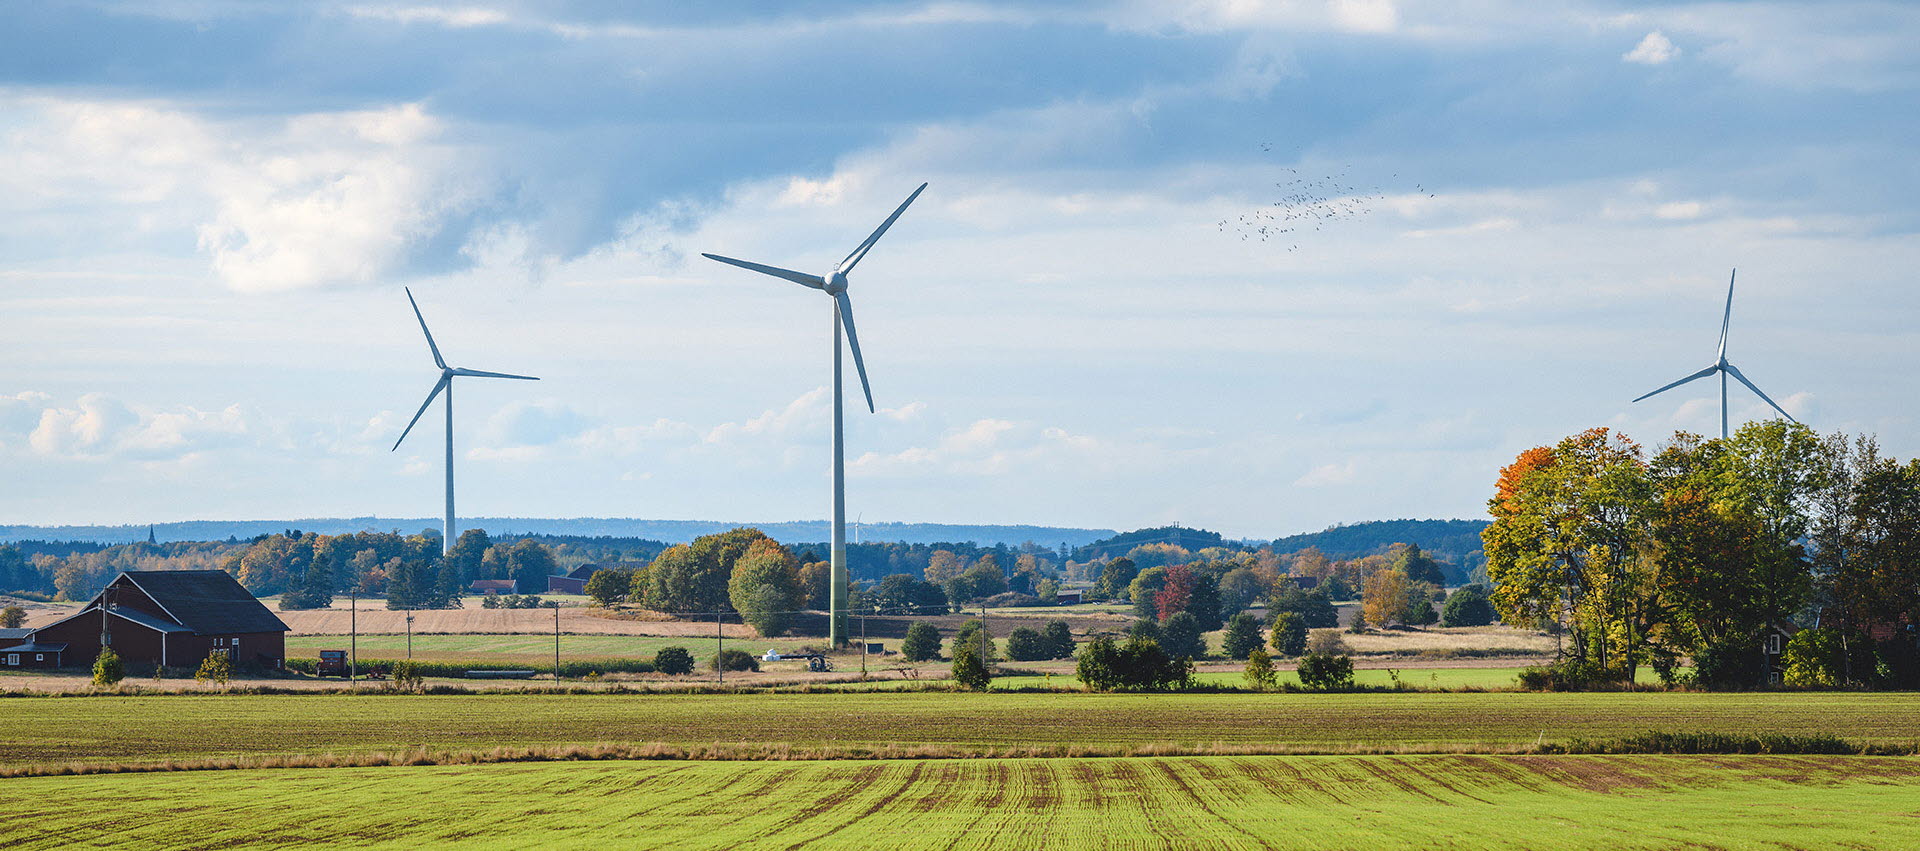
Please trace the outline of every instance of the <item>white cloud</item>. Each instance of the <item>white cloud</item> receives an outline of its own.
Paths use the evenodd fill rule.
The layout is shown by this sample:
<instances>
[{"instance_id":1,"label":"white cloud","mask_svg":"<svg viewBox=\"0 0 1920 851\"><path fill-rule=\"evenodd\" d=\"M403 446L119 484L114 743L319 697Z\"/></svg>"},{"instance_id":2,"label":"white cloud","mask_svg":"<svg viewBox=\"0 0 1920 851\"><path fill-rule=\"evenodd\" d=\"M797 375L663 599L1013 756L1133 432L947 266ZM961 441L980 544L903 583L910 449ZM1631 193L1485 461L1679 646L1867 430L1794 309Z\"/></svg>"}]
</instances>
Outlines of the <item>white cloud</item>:
<instances>
[{"instance_id":1,"label":"white cloud","mask_svg":"<svg viewBox=\"0 0 1920 851\"><path fill-rule=\"evenodd\" d=\"M359 18L390 21L403 24L428 23L455 29L504 24L509 21L508 16L498 10L472 7L383 7L358 6L349 8L345 11L351 16Z\"/></svg>"},{"instance_id":2,"label":"white cloud","mask_svg":"<svg viewBox=\"0 0 1920 851\"><path fill-rule=\"evenodd\" d=\"M396 270L415 247L482 194L465 150L439 142L443 124L417 104L343 112L303 114L277 121L215 120L168 104L31 97L0 100L26 117L20 129L0 138L0 155L15 165L0 172L1 205L32 203L31 209L63 209L76 204L99 210L97 241L109 244L141 233L172 241L192 232L215 273L235 290L270 291L371 282Z\"/></svg>"},{"instance_id":3,"label":"white cloud","mask_svg":"<svg viewBox=\"0 0 1920 851\"><path fill-rule=\"evenodd\" d=\"M1681 52L1661 31L1655 30L1647 34L1633 49L1622 56L1623 61L1648 65L1657 65L1664 64L1679 56Z\"/></svg>"},{"instance_id":4,"label":"white cloud","mask_svg":"<svg viewBox=\"0 0 1920 851\"><path fill-rule=\"evenodd\" d=\"M1699 202L1693 201L1685 202L1669 202L1660 204L1655 208L1654 215L1658 218L1664 220L1691 220L1699 218L1704 213L1704 206Z\"/></svg>"},{"instance_id":5,"label":"white cloud","mask_svg":"<svg viewBox=\"0 0 1920 851\"><path fill-rule=\"evenodd\" d=\"M1351 483L1356 475L1355 465L1351 460L1343 464L1324 464L1314 468L1293 481L1294 486L1304 488L1314 488Z\"/></svg>"}]
</instances>

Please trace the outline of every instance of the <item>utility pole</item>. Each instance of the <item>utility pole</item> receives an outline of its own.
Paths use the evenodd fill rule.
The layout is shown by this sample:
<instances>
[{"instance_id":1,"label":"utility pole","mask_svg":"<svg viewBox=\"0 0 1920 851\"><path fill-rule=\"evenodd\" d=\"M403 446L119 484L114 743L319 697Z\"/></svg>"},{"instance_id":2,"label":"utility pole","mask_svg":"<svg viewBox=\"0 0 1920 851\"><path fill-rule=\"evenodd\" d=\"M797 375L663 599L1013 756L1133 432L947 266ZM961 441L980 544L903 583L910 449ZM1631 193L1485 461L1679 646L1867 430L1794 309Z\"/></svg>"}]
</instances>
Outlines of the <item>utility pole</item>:
<instances>
[{"instance_id":1,"label":"utility pole","mask_svg":"<svg viewBox=\"0 0 1920 851\"><path fill-rule=\"evenodd\" d=\"M863 680L868 676L867 659L867 633L866 629L867 619L867 614L863 611L860 618L861 628L861 664L862 678Z\"/></svg>"},{"instance_id":2,"label":"utility pole","mask_svg":"<svg viewBox=\"0 0 1920 851\"><path fill-rule=\"evenodd\" d=\"M561 677L560 658L560 618L559 601L555 599L552 603L554 614L554 678L557 685Z\"/></svg>"},{"instance_id":3,"label":"utility pole","mask_svg":"<svg viewBox=\"0 0 1920 851\"><path fill-rule=\"evenodd\" d=\"M717 611L714 613L716 629L716 649L715 664L718 683L724 684L724 662L722 658L723 650L723 638L721 616L721 612Z\"/></svg>"},{"instance_id":4,"label":"utility pole","mask_svg":"<svg viewBox=\"0 0 1920 851\"><path fill-rule=\"evenodd\" d=\"M358 585L356 584L350 591L350 684L357 683L357 595Z\"/></svg>"},{"instance_id":5,"label":"utility pole","mask_svg":"<svg viewBox=\"0 0 1920 851\"><path fill-rule=\"evenodd\" d=\"M405 613L406 641L406 649L407 659L411 661L411 625L413 618L413 610L409 607Z\"/></svg>"}]
</instances>

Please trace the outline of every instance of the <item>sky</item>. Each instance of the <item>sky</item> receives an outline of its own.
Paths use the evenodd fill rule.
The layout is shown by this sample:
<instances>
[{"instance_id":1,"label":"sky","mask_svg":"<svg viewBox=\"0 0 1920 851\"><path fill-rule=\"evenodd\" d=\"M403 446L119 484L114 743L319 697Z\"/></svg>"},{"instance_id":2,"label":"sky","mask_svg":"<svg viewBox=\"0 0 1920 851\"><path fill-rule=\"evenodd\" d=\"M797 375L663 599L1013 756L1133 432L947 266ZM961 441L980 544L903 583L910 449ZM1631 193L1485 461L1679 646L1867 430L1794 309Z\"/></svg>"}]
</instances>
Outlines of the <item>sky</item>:
<instances>
[{"instance_id":1,"label":"sky","mask_svg":"<svg viewBox=\"0 0 1920 851\"><path fill-rule=\"evenodd\" d=\"M817 272L831 268L922 181L931 184L852 275L851 292L878 413L865 411L848 363L848 512L867 521L1030 523L1127 529L1173 522L1261 538L1367 519L1481 517L1499 467L1520 451L1601 424L1655 445L1675 431L1718 432L1717 387L1705 380L1634 405L1628 400L1713 362L1730 269L1739 268L1728 357L1795 417L1823 432L1871 433L1900 458L1920 453L1910 363L1920 344L1917 268L1920 8L1909 4L1331 0L989 3L267 3L164 0L10 4L0 31L0 521L21 524L438 514L442 490L439 410L388 451L438 376L402 288L410 287L451 365L540 376L541 382L461 380L454 405L460 513L473 516L816 520L829 511L832 302L814 291L701 259L702 251ZM1244 218L1338 211L1280 235L1240 224ZM1771 414L1736 385L1735 422Z\"/></svg>"}]
</instances>

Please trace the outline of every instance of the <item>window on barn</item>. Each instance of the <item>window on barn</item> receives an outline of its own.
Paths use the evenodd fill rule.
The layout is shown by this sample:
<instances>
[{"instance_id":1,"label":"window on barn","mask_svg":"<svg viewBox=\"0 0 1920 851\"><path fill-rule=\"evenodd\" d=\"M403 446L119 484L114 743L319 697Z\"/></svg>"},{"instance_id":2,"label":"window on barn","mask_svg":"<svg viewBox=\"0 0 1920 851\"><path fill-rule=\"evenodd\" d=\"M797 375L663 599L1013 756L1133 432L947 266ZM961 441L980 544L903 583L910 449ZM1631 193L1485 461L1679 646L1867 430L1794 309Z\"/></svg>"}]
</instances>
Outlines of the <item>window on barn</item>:
<instances>
[{"instance_id":1,"label":"window on barn","mask_svg":"<svg viewBox=\"0 0 1920 851\"><path fill-rule=\"evenodd\" d=\"M39 662L44 660L44 654L36 654L35 661Z\"/></svg>"},{"instance_id":2,"label":"window on barn","mask_svg":"<svg viewBox=\"0 0 1920 851\"><path fill-rule=\"evenodd\" d=\"M19 665L19 654L8 654L7 659L7 664L12 665Z\"/></svg>"}]
</instances>

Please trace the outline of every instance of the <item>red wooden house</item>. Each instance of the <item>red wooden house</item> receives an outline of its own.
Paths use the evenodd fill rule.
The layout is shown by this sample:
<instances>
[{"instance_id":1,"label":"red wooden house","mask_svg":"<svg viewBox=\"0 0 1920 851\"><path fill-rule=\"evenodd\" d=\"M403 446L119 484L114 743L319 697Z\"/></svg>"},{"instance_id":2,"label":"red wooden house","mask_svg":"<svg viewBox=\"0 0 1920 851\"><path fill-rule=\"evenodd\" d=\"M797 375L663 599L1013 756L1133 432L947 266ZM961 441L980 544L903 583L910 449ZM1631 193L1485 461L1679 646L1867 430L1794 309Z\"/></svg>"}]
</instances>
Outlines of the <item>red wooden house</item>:
<instances>
[{"instance_id":1,"label":"red wooden house","mask_svg":"<svg viewBox=\"0 0 1920 851\"><path fill-rule=\"evenodd\" d=\"M50 667L84 665L96 658L103 641L127 662L177 667L195 667L211 653L227 653L235 663L280 668L285 656L284 637L290 628L224 570L198 571L130 571L122 573L77 613L31 631L19 647L50 649L40 651L0 648L0 665ZM28 652L40 658L30 663Z\"/></svg>"}]
</instances>

